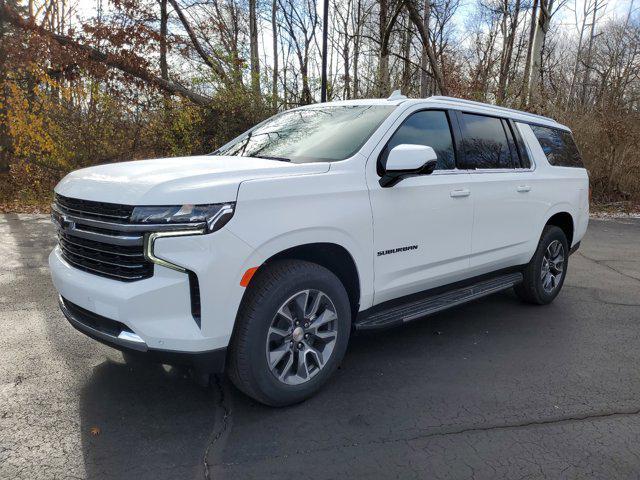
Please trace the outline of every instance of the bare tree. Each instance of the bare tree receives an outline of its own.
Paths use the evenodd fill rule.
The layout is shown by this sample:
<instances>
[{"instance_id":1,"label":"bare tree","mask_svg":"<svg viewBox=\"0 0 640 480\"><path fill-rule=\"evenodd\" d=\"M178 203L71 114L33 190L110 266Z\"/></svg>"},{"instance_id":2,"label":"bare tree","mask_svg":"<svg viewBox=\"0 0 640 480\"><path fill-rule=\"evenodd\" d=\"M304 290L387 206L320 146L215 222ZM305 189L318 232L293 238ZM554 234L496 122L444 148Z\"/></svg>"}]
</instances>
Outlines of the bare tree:
<instances>
[{"instance_id":1,"label":"bare tree","mask_svg":"<svg viewBox=\"0 0 640 480\"><path fill-rule=\"evenodd\" d=\"M272 82L272 106L275 111L278 107L278 65L279 61L278 54L278 25L277 18L278 0L272 0L271 13L272 40L273 54L273 64L272 71L273 69Z\"/></svg>"},{"instance_id":2,"label":"bare tree","mask_svg":"<svg viewBox=\"0 0 640 480\"><path fill-rule=\"evenodd\" d=\"M287 31L289 40L293 46L299 63L300 74L302 82L302 89L300 93L300 104L308 104L312 102L312 96L309 81L309 65L312 45L315 39L319 20L317 12L316 0L305 0L301 2L294 0L279 0L283 16L285 30Z\"/></svg>"},{"instance_id":3,"label":"bare tree","mask_svg":"<svg viewBox=\"0 0 640 480\"><path fill-rule=\"evenodd\" d=\"M260 66L259 57L258 34L256 3L256 0L249 0L249 32L250 54L251 78L251 86L254 97L258 98L260 95Z\"/></svg>"}]
</instances>

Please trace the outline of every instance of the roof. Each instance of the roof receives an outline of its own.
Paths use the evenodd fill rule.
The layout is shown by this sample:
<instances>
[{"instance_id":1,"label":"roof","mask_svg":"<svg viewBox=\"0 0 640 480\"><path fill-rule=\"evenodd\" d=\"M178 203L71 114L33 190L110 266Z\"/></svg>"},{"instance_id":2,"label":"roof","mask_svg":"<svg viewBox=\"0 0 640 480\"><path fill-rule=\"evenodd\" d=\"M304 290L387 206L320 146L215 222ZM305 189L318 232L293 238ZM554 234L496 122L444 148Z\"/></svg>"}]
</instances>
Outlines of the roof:
<instances>
[{"instance_id":1,"label":"roof","mask_svg":"<svg viewBox=\"0 0 640 480\"><path fill-rule=\"evenodd\" d=\"M500 113L500 115L515 119L537 123L561 125L552 118L523 111L474 101L444 96L431 96L425 100L432 102L444 103L464 110L477 111L478 113L487 112Z\"/></svg>"},{"instance_id":2,"label":"roof","mask_svg":"<svg viewBox=\"0 0 640 480\"><path fill-rule=\"evenodd\" d=\"M412 105L427 104L434 104L440 107L449 108L479 113L499 115L505 117L518 121L547 125L568 130L569 128L559 123L552 118L519 110L479 102L444 96L432 96L427 98L411 99L405 97L396 91L387 99L368 99L348 100L329 102L332 105L393 105L408 104ZM317 107L328 104L314 104L301 108Z\"/></svg>"}]
</instances>

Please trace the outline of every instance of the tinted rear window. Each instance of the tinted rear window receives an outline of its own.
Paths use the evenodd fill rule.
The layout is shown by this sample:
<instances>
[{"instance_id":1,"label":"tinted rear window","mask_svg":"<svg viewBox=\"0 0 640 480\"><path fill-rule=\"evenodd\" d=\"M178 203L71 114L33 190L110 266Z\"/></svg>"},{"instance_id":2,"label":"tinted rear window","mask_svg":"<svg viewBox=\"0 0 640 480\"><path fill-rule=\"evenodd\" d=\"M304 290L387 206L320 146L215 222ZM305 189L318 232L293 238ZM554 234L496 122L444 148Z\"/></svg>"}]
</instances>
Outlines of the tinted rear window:
<instances>
[{"instance_id":1,"label":"tinted rear window","mask_svg":"<svg viewBox=\"0 0 640 480\"><path fill-rule=\"evenodd\" d=\"M529 125L539 142L550 164L556 166L584 168L581 156L574 141L570 132L563 130L554 128L535 125Z\"/></svg>"},{"instance_id":2,"label":"tinted rear window","mask_svg":"<svg viewBox=\"0 0 640 480\"><path fill-rule=\"evenodd\" d=\"M464 125L464 138L463 142L465 154L464 164L461 168L474 169L492 169L515 168L509 141L502 120L498 118L481 115L462 113Z\"/></svg>"}]
</instances>

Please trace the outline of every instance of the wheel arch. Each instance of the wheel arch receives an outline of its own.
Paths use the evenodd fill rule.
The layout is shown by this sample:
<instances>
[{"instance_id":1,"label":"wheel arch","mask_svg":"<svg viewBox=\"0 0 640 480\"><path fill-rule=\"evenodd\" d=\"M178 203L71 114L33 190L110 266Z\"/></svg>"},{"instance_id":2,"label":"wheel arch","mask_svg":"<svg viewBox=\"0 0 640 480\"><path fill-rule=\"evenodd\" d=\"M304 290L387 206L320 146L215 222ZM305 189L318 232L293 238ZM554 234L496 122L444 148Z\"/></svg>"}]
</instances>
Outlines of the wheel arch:
<instances>
[{"instance_id":1,"label":"wheel arch","mask_svg":"<svg viewBox=\"0 0 640 480\"><path fill-rule=\"evenodd\" d=\"M559 211L550 216L546 221L545 226L550 225L555 226L559 228L564 232L567 239L568 245L571 249L573 241L575 229L575 222L573 216L569 212L565 211Z\"/></svg>"},{"instance_id":2,"label":"wheel arch","mask_svg":"<svg viewBox=\"0 0 640 480\"><path fill-rule=\"evenodd\" d=\"M274 254L263 263L263 266L267 266L274 261L286 259L308 261L322 266L328 269L339 278L346 290L349 298L353 317L358 313L361 294L360 277L356 263L353 257L345 247L336 243L326 242L314 242L291 247Z\"/></svg>"}]
</instances>

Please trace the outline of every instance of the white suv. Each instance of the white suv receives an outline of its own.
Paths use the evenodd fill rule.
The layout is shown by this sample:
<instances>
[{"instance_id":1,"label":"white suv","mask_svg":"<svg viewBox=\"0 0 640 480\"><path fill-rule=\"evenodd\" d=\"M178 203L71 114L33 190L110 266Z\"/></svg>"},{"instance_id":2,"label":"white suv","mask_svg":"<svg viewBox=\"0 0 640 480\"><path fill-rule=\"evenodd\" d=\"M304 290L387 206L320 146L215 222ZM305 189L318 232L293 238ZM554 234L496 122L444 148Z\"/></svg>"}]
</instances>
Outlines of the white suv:
<instances>
[{"instance_id":1,"label":"white suv","mask_svg":"<svg viewBox=\"0 0 640 480\"><path fill-rule=\"evenodd\" d=\"M188 365L201 372L227 372L239 389L269 406L295 403L315 393L341 363L352 330L388 328L513 286L520 299L537 304L551 303L562 287L569 254L578 247L588 224L588 176L568 128L548 118L479 103L443 97L413 100L396 94L386 100L358 100L306 106L278 114L221 147L211 155L110 164L74 171L56 186L52 217L58 228L59 242L48 260L63 312L74 327L91 337L129 353L139 352L164 363Z\"/></svg>"}]
</instances>

